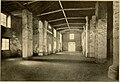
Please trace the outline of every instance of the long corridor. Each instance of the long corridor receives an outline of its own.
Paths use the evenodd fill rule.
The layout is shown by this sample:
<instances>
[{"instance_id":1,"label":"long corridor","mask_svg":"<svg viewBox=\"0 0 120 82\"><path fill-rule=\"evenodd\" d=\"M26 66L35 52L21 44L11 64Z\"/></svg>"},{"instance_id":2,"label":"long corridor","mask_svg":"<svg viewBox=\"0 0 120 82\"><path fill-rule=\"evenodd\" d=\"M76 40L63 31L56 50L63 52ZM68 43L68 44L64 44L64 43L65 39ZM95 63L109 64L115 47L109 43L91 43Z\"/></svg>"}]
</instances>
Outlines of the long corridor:
<instances>
[{"instance_id":1,"label":"long corridor","mask_svg":"<svg viewBox=\"0 0 120 82\"><path fill-rule=\"evenodd\" d=\"M0 34L1 32L1 56L1 81L114 81L119 81L119 54L120 48L119 39L119 26L120 28L119 19L120 19L119 12L119 1L88 1L74 0L70 1L58 0L54 1L30 0L24 1L14 0L16 1L8 0L1 0L1 14L0 18L1 26Z\"/></svg>"},{"instance_id":2,"label":"long corridor","mask_svg":"<svg viewBox=\"0 0 120 82\"><path fill-rule=\"evenodd\" d=\"M100 64L96 64L94 61L94 59L89 58L85 58L81 53L77 53L73 55L70 55L74 53L72 53L62 52L64 53L60 53L47 56L37 57L33 57L29 60L24 60L20 58L9 58L2 61L2 80L16 81L17 80L22 81L22 80L26 81L30 80L38 81L36 80L48 81L46 80L53 81L88 81L110 81L112 80L108 79L107 74L108 69L107 69L111 64L113 62L109 61L105 63ZM65 54L66 53L68 54ZM8 68L10 69L7 69Z\"/></svg>"}]
</instances>

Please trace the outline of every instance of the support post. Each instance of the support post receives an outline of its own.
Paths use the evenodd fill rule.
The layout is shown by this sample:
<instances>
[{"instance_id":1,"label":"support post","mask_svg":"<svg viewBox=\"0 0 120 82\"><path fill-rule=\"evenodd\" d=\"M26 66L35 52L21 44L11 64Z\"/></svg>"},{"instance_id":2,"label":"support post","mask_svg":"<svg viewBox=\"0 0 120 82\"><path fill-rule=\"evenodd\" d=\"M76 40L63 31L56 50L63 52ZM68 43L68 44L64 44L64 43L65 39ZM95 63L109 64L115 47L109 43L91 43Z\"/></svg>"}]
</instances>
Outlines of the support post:
<instances>
[{"instance_id":1,"label":"support post","mask_svg":"<svg viewBox=\"0 0 120 82\"><path fill-rule=\"evenodd\" d=\"M110 78L114 80L118 80L119 78L119 25L120 27L119 22L119 2L117 1L113 1L113 64L109 67L108 76Z\"/></svg>"},{"instance_id":2,"label":"support post","mask_svg":"<svg viewBox=\"0 0 120 82\"><path fill-rule=\"evenodd\" d=\"M86 58L88 55L88 17L86 15Z\"/></svg>"},{"instance_id":3,"label":"support post","mask_svg":"<svg viewBox=\"0 0 120 82\"><path fill-rule=\"evenodd\" d=\"M33 55L33 32L32 23L33 25L32 20L32 13L27 10L22 10L22 55L23 53L22 57L25 58L29 57Z\"/></svg>"},{"instance_id":4,"label":"support post","mask_svg":"<svg viewBox=\"0 0 120 82\"><path fill-rule=\"evenodd\" d=\"M44 30L43 33L44 31L43 37L44 35L43 40L44 38L43 42L43 45L44 55L47 55L47 30L48 22L46 20L44 23Z\"/></svg>"},{"instance_id":5,"label":"support post","mask_svg":"<svg viewBox=\"0 0 120 82\"><path fill-rule=\"evenodd\" d=\"M38 29L39 35L38 34L39 38L39 45L38 48L39 46L38 50L39 48L38 52L39 50L38 55L41 56L43 55L43 22L41 21L39 21L39 25Z\"/></svg>"},{"instance_id":6,"label":"support post","mask_svg":"<svg viewBox=\"0 0 120 82\"><path fill-rule=\"evenodd\" d=\"M62 51L62 34L60 32L60 51Z\"/></svg>"}]
</instances>

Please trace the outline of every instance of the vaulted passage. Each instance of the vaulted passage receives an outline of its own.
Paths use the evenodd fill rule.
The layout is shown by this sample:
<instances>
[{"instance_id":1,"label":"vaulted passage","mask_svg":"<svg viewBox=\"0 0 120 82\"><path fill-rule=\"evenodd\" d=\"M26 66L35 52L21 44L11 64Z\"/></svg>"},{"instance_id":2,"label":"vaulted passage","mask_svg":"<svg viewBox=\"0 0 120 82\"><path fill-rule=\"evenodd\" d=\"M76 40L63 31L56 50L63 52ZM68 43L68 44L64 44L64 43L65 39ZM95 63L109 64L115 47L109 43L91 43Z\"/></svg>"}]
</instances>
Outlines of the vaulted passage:
<instances>
[{"instance_id":1,"label":"vaulted passage","mask_svg":"<svg viewBox=\"0 0 120 82\"><path fill-rule=\"evenodd\" d=\"M4 81L31 81L29 80L36 81L49 81L47 80L54 81L118 81L119 61L118 63L119 57L118 58L119 50L119 5L118 1L103 1L105 2L99 1L58 1L1 1L1 45L1 56L2 60L1 65L1 80Z\"/></svg>"}]
</instances>

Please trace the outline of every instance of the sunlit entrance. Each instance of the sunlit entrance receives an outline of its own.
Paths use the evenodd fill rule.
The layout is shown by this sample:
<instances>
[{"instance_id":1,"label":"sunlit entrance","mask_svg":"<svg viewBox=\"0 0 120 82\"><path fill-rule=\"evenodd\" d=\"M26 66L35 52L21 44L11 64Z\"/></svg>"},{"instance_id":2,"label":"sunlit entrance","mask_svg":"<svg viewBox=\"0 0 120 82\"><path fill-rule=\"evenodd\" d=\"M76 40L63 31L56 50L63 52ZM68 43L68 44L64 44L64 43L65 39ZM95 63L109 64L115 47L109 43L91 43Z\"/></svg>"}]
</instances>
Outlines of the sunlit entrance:
<instances>
[{"instance_id":1,"label":"sunlit entrance","mask_svg":"<svg viewBox=\"0 0 120 82\"><path fill-rule=\"evenodd\" d=\"M75 42L68 42L68 51L73 52L75 52Z\"/></svg>"}]
</instances>

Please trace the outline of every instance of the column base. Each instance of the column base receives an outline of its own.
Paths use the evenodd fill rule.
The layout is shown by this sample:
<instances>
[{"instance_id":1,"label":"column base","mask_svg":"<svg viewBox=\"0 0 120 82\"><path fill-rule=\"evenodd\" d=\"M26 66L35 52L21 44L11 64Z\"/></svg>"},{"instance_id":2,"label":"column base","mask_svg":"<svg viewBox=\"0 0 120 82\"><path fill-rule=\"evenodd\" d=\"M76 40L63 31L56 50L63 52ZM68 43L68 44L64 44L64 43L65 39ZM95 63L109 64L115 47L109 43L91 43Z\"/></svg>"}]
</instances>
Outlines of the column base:
<instances>
[{"instance_id":1,"label":"column base","mask_svg":"<svg viewBox=\"0 0 120 82\"><path fill-rule=\"evenodd\" d=\"M117 65L116 67L112 65L111 67L110 65L108 72L108 76L110 79L117 80L119 79L119 71L118 73L119 67Z\"/></svg>"}]
</instances>

